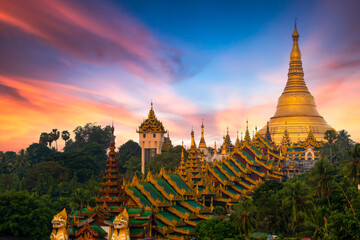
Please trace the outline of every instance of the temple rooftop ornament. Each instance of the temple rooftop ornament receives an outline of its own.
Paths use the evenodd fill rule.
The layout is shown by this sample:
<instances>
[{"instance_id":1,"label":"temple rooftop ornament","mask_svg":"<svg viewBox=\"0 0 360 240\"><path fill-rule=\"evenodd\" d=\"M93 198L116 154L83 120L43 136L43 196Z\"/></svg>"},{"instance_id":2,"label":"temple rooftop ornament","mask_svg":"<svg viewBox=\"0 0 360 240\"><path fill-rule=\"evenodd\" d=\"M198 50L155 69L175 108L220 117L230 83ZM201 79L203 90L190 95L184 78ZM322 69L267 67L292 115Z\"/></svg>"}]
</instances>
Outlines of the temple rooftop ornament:
<instances>
[{"instance_id":1,"label":"temple rooftop ornament","mask_svg":"<svg viewBox=\"0 0 360 240\"><path fill-rule=\"evenodd\" d=\"M286 127L290 138L295 139L299 136L300 140L305 140L308 134L309 127L312 127L313 133L317 140L324 140L324 133L328 130L333 129L317 111L314 98L309 91L304 80L304 75L301 58L301 54L298 42L300 36L297 30L296 21L295 22L295 27L292 36L293 40L293 44L290 56L290 60L288 76L288 80L282 95L279 97L276 111L274 116L270 118L269 125L262 128L258 133L265 137L268 127L272 138L276 144L280 144Z\"/></svg>"}]
</instances>

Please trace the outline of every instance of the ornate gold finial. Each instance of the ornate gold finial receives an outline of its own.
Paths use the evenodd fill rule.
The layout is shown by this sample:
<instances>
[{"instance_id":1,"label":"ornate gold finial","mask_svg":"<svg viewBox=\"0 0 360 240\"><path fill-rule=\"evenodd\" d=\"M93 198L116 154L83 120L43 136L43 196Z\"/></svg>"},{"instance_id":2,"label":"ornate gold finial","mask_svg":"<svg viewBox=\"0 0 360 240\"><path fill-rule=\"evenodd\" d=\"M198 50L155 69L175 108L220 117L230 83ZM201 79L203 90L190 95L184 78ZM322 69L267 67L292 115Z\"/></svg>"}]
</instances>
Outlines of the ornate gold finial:
<instances>
[{"instance_id":1,"label":"ornate gold finial","mask_svg":"<svg viewBox=\"0 0 360 240\"><path fill-rule=\"evenodd\" d=\"M293 41L293 45L292 50L290 56L290 60L293 61L301 61L301 54L298 43L299 35L298 31L297 30L296 22L297 18L295 18L295 24L294 31L292 35Z\"/></svg>"},{"instance_id":2,"label":"ornate gold finial","mask_svg":"<svg viewBox=\"0 0 360 240\"><path fill-rule=\"evenodd\" d=\"M248 128L248 119L246 122L246 126L245 139L245 143L248 143L250 140L250 134Z\"/></svg>"},{"instance_id":3,"label":"ornate gold finial","mask_svg":"<svg viewBox=\"0 0 360 240\"><path fill-rule=\"evenodd\" d=\"M182 147L181 160L183 163L184 159L184 151L183 140L182 143Z\"/></svg>"},{"instance_id":4,"label":"ornate gold finial","mask_svg":"<svg viewBox=\"0 0 360 240\"><path fill-rule=\"evenodd\" d=\"M201 133L201 137L199 145L199 148L206 148L206 143L204 137L204 127L203 120L202 118Z\"/></svg>"},{"instance_id":5,"label":"ornate gold finial","mask_svg":"<svg viewBox=\"0 0 360 240\"><path fill-rule=\"evenodd\" d=\"M189 148L193 149L197 147L196 146L194 138L194 132L192 127L191 136L191 147Z\"/></svg>"}]
</instances>

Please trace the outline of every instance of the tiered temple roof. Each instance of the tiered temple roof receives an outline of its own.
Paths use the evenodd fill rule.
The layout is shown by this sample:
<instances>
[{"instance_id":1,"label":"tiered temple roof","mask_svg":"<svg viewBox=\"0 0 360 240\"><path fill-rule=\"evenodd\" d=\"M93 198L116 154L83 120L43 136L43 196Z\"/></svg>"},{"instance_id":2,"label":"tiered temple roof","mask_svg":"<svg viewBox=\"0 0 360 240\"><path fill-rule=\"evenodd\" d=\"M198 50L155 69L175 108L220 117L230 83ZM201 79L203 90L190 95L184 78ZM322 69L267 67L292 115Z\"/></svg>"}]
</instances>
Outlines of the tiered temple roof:
<instances>
[{"instance_id":1,"label":"tiered temple roof","mask_svg":"<svg viewBox=\"0 0 360 240\"><path fill-rule=\"evenodd\" d=\"M114 126L111 129L111 136L109 157L107 158L105 174L103 175L103 179L100 185L99 191L99 195L95 197L95 202L100 205L105 205L109 206L118 207L112 209L112 212L119 212L122 210L121 206L123 206L125 201L126 201L125 197L121 188L122 184L122 178L120 177L120 173L118 167L118 161L115 156L115 145Z\"/></svg>"},{"instance_id":2,"label":"tiered temple roof","mask_svg":"<svg viewBox=\"0 0 360 240\"><path fill-rule=\"evenodd\" d=\"M115 217L126 208L129 216L129 226L131 239L145 238L151 236L152 222L152 216L153 212L151 208L129 204L129 197L125 194L123 182L118 169L118 160L115 156L115 145L114 127L111 128L111 136L109 157L107 159L106 169L99 190L98 196L95 196L96 206L92 207L88 206L72 212L70 216L69 227L70 238L79 240L88 239L111 239L111 231Z\"/></svg>"},{"instance_id":3,"label":"tiered temple roof","mask_svg":"<svg viewBox=\"0 0 360 240\"><path fill-rule=\"evenodd\" d=\"M153 103L151 103L151 108L148 115L148 118L142 122L137 131L137 133L166 133L165 129L161 121L158 120L155 115L153 108Z\"/></svg>"},{"instance_id":4,"label":"tiered temple roof","mask_svg":"<svg viewBox=\"0 0 360 240\"><path fill-rule=\"evenodd\" d=\"M207 207L197 199L197 191L194 190L180 174L167 172L163 169L161 169L160 173L153 176L150 171L146 178L139 179L135 176L130 183L126 183L125 188L126 193L129 197L129 204L140 207L150 207L154 212L154 218L156 225L155 229L157 233L165 238L178 239L188 238L194 234L195 227L198 222L211 218L213 207Z\"/></svg>"}]
</instances>

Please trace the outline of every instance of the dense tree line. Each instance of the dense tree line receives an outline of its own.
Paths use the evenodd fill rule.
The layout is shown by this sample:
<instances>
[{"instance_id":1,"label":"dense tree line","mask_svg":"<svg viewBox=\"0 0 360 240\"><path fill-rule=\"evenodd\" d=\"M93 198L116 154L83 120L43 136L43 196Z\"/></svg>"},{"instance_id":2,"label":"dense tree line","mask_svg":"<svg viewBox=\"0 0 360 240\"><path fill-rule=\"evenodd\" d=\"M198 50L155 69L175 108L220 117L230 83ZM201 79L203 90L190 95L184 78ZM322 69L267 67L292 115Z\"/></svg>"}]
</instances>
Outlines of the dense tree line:
<instances>
[{"instance_id":1,"label":"dense tree line","mask_svg":"<svg viewBox=\"0 0 360 240\"><path fill-rule=\"evenodd\" d=\"M109 146L111 134L111 126L103 126L88 123L84 126L77 127L73 132L73 139L68 131L64 130L61 134L56 128L49 133L40 133L39 143L34 143L16 153L11 151L5 152L0 152L0 216L6 216L5 219L0 217L0 235L23 236L33 239L48 239L51 228L50 223L53 216L65 207L69 211L80 208L88 204L95 205L94 196L97 194L102 175L106 165L107 151ZM119 169L121 174L131 179L131 173L136 172L140 173L141 163L140 157L141 149L138 144L130 140L118 148ZM61 137L66 143L62 152L58 151L56 141ZM22 200L24 205L20 206Z\"/></svg>"}]
</instances>

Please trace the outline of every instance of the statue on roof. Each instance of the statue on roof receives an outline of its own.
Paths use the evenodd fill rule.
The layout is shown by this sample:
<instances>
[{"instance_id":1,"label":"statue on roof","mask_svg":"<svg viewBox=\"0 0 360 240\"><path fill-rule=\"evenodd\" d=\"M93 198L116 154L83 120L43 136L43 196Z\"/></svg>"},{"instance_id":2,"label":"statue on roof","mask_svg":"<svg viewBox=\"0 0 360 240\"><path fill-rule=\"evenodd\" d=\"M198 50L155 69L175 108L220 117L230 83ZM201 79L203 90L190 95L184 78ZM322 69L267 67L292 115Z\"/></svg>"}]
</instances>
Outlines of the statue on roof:
<instances>
[{"instance_id":1,"label":"statue on roof","mask_svg":"<svg viewBox=\"0 0 360 240\"><path fill-rule=\"evenodd\" d=\"M51 221L52 223L53 230L50 236L50 240L68 240L69 233L69 229L67 227L67 215L65 207L61 212L54 216L53 220Z\"/></svg>"},{"instance_id":2,"label":"statue on roof","mask_svg":"<svg viewBox=\"0 0 360 240\"><path fill-rule=\"evenodd\" d=\"M129 216L126 209L124 209L124 211L120 213L120 214L116 216L113 222L114 226L114 230L111 240L130 240L130 235L128 223L129 223Z\"/></svg>"}]
</instances>

